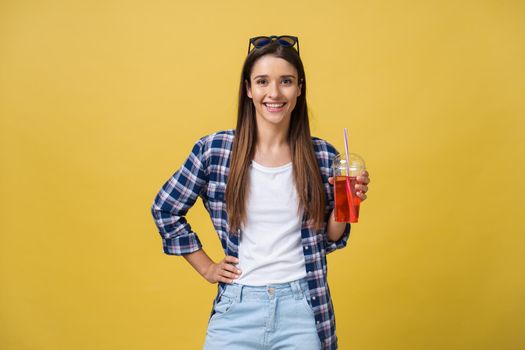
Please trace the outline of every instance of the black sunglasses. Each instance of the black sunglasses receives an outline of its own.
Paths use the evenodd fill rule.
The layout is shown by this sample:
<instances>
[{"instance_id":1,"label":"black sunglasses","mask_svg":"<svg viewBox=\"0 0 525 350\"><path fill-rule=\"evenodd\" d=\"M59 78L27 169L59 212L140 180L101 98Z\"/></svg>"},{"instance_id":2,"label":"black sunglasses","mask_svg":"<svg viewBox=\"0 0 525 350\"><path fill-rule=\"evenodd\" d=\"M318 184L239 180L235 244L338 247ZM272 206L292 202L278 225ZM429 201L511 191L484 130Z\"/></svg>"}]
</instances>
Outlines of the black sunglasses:
<instances>
[{"instance_id":1,"label":"black sunglasses","mask_svg":"<svg viewBox=\"0 0 525 350\"><path fill-rule=\"evenodd\" d=\"M249 41L248 53L250 53L252 44L256 48L260 48L265 46L273 42L273 41L277 41L281 46L288 47L292 47L297 43L297 51L299 55L299 44L298 37L287 35L277 36L271 35L273 36L260 36L251 38Z\"/></svg>"}]
</instances>

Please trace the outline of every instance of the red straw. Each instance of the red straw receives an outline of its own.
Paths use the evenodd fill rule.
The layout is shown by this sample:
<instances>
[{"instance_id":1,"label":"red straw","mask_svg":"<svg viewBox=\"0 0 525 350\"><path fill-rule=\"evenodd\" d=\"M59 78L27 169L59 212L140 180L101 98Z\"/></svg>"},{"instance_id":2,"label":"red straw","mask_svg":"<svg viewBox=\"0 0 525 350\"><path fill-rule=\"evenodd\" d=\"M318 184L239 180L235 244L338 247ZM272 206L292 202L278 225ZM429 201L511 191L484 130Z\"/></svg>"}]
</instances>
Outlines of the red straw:
<instances>
[{"instance_id":1,"label":"red straw","mask_svg":"<svg viewBox=\"0 0 525 350\"><path fill-rule=\"evenodd\" d=\"M352 189L351 190L350 174L349 161L350 163L349 154L350 156L348 144L347 128L344 128L345 153L346 155L346 183L347 199L349 207L349 210L351 214L350 216L351 218L356 216L355 210L353 205L354 201Z\"/></svg>"}]
</instances>

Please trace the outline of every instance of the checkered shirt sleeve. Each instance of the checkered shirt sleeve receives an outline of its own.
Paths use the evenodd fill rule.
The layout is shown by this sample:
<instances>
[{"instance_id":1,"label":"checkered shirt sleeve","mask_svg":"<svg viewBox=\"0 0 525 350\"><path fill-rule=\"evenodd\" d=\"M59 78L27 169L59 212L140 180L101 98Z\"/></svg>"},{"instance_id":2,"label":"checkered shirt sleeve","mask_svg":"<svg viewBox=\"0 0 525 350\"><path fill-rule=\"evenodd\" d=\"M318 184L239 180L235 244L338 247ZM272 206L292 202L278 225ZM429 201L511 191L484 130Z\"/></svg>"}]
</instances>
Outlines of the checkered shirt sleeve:
<instances>
[{"instance_id":1,"label":"checkered shirt sleeve","mask_svg":"<svg viewBox=\"0 0 525 350\"><path fill-rule=\"evenodd\" d=\"M188 210L192 207L203 190L206 186L206 179L204 167L203 152L204 141L200 138L195 144L190 154L181 167L162 187L157 195L151 208L151 211L162 240L164 252L171 255L184 255L197 251L203 247L197 235L192 229L185 217Z\"/></svg>"}]
</instances>

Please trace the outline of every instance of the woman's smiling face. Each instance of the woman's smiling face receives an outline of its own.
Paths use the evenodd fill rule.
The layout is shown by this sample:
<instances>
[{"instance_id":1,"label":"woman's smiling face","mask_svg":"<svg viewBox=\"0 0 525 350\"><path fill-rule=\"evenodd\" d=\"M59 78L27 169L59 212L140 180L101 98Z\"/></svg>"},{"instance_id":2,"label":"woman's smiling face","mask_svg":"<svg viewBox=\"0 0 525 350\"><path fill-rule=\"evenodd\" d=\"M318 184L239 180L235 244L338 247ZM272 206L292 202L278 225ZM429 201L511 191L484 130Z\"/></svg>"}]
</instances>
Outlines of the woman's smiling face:
<instances>
[{"instance_id":1,"label":"woman's smiling face","mask_svg":"<svg viewBox=\"0 0 525 350\"><path fill-rule=\"evenodd\" d=\"M268 123L276 125L288 126L292 112L296 104L297 98L301 93L301 85L299 84L297 71L295 67L284 59L276 57L272 55L265 55L258 59L253 66L250 78L250 87L246 81L247 94L252 100L255 107L258 126Z\"/></svg>"}]
</instances>

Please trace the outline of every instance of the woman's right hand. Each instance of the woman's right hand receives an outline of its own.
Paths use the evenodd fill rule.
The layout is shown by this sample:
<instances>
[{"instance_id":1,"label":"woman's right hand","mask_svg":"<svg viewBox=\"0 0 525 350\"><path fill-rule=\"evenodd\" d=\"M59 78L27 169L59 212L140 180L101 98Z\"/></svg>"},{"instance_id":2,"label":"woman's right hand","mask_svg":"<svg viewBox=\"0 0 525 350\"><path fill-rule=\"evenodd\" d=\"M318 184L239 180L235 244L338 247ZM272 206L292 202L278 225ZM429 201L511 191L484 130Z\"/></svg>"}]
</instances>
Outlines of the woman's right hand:
<instances>
[{"instance_id":1,"label":"woman's right hand","mask_svg":"<svg viewBox=\"0 0 525 350\"><path fill-rule=\"evenodd\" d=\"M205 274L205 278L211 283L221 282L230 284L233 283L233 280L239 278L242 271L232 264L238 264L239 260L232 256L226 256L224 259L217 263L212 263L208 268Z\"/></svg>"}]
</instances>

